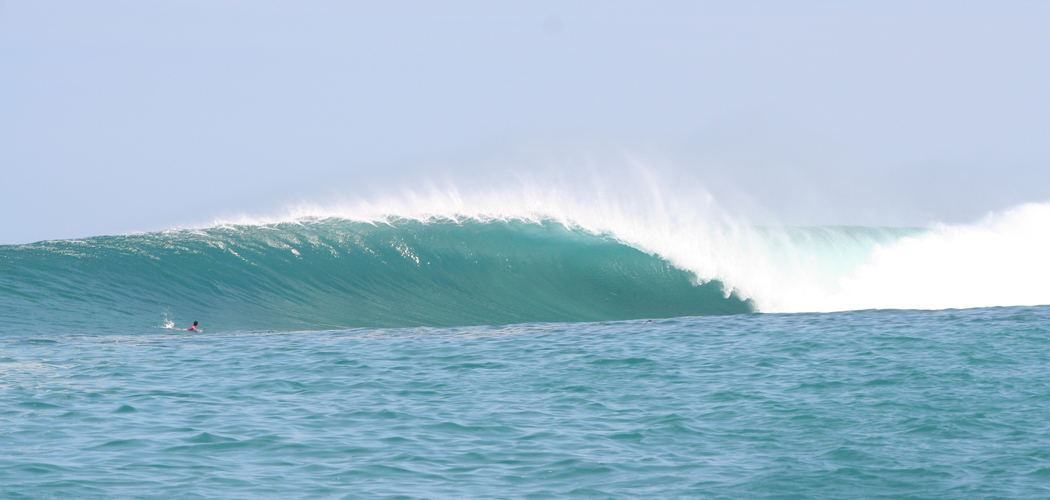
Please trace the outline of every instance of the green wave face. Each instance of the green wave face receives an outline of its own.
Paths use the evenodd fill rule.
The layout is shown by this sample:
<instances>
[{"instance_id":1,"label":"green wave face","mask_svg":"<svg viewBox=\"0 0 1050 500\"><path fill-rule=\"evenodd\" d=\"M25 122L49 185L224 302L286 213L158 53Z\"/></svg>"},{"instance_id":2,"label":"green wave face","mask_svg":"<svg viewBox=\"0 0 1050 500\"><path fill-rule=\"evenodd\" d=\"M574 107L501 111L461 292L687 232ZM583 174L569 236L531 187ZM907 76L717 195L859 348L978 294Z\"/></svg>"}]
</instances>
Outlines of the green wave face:
<instances>
[{"instance_id":1,"label":"green wave face","mask_svg":"<svg viewBox=\"0 0 1050 500\"><path fill-rule=\"evenodd\" d=\"M0 247L0 317L4 328L91 331L112 326L157 326L168 316L182 329L196 319L211 330L305 330L365 327L454 326L535 322L599 321L753 312L752 304L735 296L726 297L719 282L697 285L692 274L671 266L668 262L608 238L550 222L500 221L422 221L394 219L378 224L331 219L258 226L240 226L61 241Z\"/></svg>"}]
</instances>

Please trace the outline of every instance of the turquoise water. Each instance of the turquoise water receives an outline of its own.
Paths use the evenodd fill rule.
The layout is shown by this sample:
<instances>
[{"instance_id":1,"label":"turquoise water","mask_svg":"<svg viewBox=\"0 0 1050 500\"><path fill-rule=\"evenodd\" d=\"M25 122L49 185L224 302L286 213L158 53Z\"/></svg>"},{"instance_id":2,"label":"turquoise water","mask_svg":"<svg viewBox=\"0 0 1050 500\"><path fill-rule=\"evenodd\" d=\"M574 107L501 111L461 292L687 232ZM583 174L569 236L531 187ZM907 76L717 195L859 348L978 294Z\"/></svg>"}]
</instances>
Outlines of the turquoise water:
<instances>
[{"instance_id":1,"label":"turquoise water","mask_svg":"<svg viewBox=\"0 0 1050 500\"><path fill-rule=\"evenodd\" d=\"M102 325L149 327L171 320L181 324L204 319L209 328L227 330L313 330L358 327L453 326L537 322L593 321L751 312L754 308L748 301L726 294L718 281L697 286L694 276L661 259L607 237L570 229L561 224L514 221L425 222L395 219L380 224L329 219L262 226L239 226L91 238L0 247L0 293L7 313L0 316L6 326L34 332L67 331L94 332Z\"/></svg>"},{"instance_id":2,"label":"turquoise water","mask_svg":"<svg viewBox=\"0 0 1050 500\"><path fill-rule=\"evenodd\" d=\"M819 314L718 316L620 322L529 324L499 327L379 329L277 333L227 332L198 334L163 330L114 328L108 333L29 335L8 331L0 344L0 486L4 498L1011 498L1046 498L1050 493L1050 307L934 311L871 311Z\"/></svg>"},{"instance_id":3,"label":"turquoise water","mask_svg":"<svg viewBox=\"0 0 1050 500\"><path fill-rule=\"evenodd\" d=\"M1050 494L1050 306L925 311L897 310L786 314L757 314L758 304L716 280L700 284L695 274L614 237L549 221L411 220L393 218L371 223L330 218L0 246L0 498L1047 498ZM800 276L831 290L881 247L920 234L922 230L863 228L769 228L756 231L769 259L752 267L750 250L722 257L724 268L762 282L767 271L778 275L770 289L788 299L796 288L777 285ZM199 319L204 332L181 330Z\"/></svg>"}]
</instances>

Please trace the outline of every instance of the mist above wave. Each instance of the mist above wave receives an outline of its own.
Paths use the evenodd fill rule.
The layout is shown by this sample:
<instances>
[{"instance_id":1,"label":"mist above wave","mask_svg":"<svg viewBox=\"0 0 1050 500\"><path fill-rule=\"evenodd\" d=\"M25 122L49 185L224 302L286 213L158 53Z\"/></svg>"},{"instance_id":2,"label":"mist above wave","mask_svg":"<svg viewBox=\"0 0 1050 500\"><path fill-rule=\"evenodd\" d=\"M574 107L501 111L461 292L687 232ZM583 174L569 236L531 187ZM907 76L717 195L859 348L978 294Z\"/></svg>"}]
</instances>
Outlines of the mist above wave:
<instances>
[{"instance_id":1,"label":"mist above wave","mask_svg":"<svg viewBox=\"0 0 1050 500\"><path fill-rule=\"evenodd\" d=\"M719 282L730 293L749 300L762 312L813 312L879 308L935 309L1050 304L1050 292L1041 284L1050 281L1050 265L1043 256L1050 253L1050 204L1030 204L997 213L971 224L939 225L923 228L821 226L813 227L755 226L745 214L727 209L693 177L680 178L641 167L617 170L614 176L591 175L544 180L518 178L498 186L447 184L423 190L402 190L394 194L325 205L302 203L280 217L230 219L217 224L259 224L329 217L376 223L393 217L421 220L493 220L550 221L615 240L661 258L694 275L697 283Z\"/></svg>"}]
</instances>

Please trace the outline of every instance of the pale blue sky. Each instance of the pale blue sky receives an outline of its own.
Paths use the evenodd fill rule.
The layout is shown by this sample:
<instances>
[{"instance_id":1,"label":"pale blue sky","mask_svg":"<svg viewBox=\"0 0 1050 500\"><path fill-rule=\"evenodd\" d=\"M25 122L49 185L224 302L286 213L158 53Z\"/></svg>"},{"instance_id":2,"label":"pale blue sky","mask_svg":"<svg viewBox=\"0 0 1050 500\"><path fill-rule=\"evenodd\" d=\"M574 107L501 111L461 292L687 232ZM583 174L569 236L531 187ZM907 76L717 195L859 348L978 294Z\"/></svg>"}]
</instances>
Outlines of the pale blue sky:
<instances>
[{"instance_id":1,"label":"pale blue sky","mask_svg":"<svg viewBox=\"0 0 1050 500\"><path fill-rule=\"evenodd\" d=\"M505 169L583 155L627 153L698 177L730 206L736 198L788 224L918 224L965 221L1023 202L1050 199L1050 2L639 2L6 2L0 5L0 244L160 229L236 214L271 213L290 203L349 199L381 186L410 185L419 178L499 177Z\"/></svg>"}]
</instances>

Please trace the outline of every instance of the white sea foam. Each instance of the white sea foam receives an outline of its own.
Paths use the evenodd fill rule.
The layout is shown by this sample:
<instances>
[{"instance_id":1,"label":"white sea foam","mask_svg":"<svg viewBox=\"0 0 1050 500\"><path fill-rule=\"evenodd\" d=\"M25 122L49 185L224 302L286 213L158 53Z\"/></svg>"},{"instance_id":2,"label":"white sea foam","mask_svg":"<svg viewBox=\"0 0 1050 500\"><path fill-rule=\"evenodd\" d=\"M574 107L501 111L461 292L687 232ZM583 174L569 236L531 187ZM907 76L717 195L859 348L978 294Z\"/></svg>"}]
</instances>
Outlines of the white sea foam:
<instances>
[{"instance_id":1,"label":"white sea foam","mask_svg":"<svg viewBox=\"0 0 1050 500\"><path fill-rule=\"evenodd\" d=\"M816 310L843 310L869 308L900 308L931 309L1050 304L1050 215L1050 204L1028 204L1000 214L992 215L974 225L958 226L942 226L918 238L907 238L893 245L875 249L870 260L840 280L840 289L809 307Z\"/></svg>"},{"instance_id":2,"label":"white sea foam","mask_svg":"<svg viewBox=\"0 0 1050 500\"><path fill-rule=\"evenodd\" d=\"M1050 304L1050 213L1050 204L1030 204L992 216L971 225L941 225L924 231L834 228L755 228L741 215L727 213L699 183L672 181L642 167L618 171L614 182L559 178L548 181L518 179L514 186L464 190L454 184L323 206L303 203L279 217L227 219L217 224L265 224L333 217L377 223L390 222L395 218L553 221L594 233L608 235L694 273L699 283L717 280L725 284L725 291L753 301L762 312L810 312L882 308L931 309Z\"/></svg>"}]
</instances>

